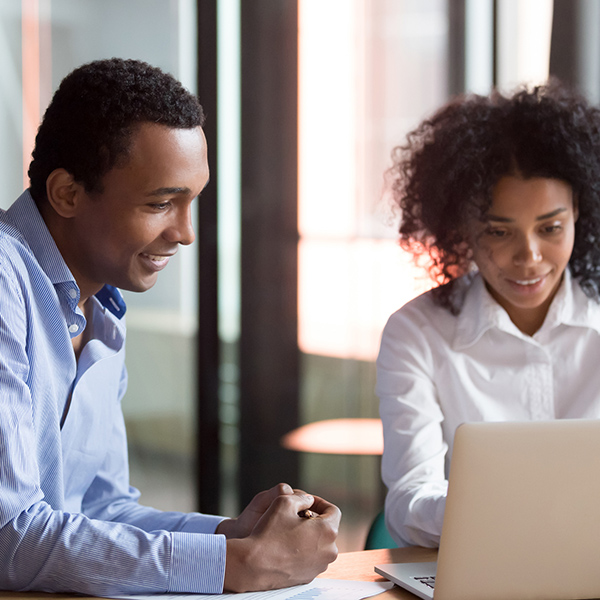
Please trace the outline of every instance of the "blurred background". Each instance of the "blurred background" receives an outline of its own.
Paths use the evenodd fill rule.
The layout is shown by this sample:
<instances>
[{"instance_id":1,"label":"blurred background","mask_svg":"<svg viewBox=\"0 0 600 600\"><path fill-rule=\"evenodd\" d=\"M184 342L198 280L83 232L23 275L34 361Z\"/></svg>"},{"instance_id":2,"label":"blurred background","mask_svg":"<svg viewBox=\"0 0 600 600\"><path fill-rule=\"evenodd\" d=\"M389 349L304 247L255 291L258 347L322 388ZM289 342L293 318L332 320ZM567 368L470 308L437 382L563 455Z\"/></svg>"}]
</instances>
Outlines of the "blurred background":
<instances>
[{"instance_id":1,"label":"blurred background","mask_svg":"<svg viewBox=\"0 0 600 600\"><path fill-rule=\"evenodd\" d=\"M381 331L388 316L431 283L396 246L395 231L398 216L391 211L384 178L393 147L402 144L406 133L452 95L543 82L551 73L574 84L596 104L600 99L600 1L589 0L0 0L0 207L7 208L27 185L26 172L39 120L61 79L81 63L114 56L145 60L173 74L198 95L205 108L212 181L198 202L197 243L181 250L153 289L142 295L127 293L129 389L123 404L128 426L132 483L141 490L144 503L171 510L201 510L234 516L256 492L283 480L336 502L344 512L339 546L341 551L362 550L368 526L383 504L377 439L372 439L372 454L346 440L325 454L309 444L293 449L282 447L282 436L303 425L337 418L378 419L374 365Z\"/></svg>"}]
</instances>

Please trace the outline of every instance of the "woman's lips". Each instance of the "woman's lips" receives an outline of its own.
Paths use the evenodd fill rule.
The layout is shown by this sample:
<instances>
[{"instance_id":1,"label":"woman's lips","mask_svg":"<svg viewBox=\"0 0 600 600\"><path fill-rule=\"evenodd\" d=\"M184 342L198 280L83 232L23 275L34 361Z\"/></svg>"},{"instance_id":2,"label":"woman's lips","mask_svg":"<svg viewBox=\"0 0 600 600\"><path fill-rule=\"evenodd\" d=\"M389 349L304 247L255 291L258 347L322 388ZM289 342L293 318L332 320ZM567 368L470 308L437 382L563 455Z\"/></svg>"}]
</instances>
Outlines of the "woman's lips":
<instances>
[{"instance_id":1,"label":"woman's lips","mask_svg":"<svg viewBox=\"0 0 600 600\"><path fill-rule=\"evenodd\" d=\"M507 280L512 289L520 293L531 294L538 292L543 286L547 278L548 274L519 279L513 279L507 278Z\"/></svg>"}]
</instances>

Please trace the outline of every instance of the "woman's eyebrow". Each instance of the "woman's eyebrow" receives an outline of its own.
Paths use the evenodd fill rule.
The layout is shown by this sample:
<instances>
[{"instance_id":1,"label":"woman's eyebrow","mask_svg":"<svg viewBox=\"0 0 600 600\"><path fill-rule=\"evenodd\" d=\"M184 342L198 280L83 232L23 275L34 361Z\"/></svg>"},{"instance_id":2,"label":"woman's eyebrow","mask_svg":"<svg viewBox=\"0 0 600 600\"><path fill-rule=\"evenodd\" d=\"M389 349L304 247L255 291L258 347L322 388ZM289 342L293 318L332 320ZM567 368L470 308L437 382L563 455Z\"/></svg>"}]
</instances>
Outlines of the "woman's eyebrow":
<instances>
[{"instance_id":1,"label":"woman's eyebrow","mask_svg":"<svg viewBox=\"0 0 600 600\"><path fill-rule=\"evenodd\" d=\"M560 207L548 213L536 217L536 221L540 221L548 219L558 215L559 214L564 212L568 209L564 207ZM503 217L491 214L488 214L486 218L487 221L492 221L506 223L510 223L515 222L515 219L506 217Z\"/></svg>"},{"instance_id":2,"label":"woman's eyebrow","mask_svg":"<svg viewBox=\"0 0 600 600\"><path fill-rule=\"evenodd\" d=\"M538 221L548 219L558 215L559 214L567 211L567 208L563 207L562 207L555 210L540 216L535 219Z\"/></svg>"},{"instance_id":3,"label":"woman's eyebrow","mask_svg":"<svg viewBox=\"0 0 600 600\"><path fill-rule=\"evenodd\" d=\"M515 221L515 219L513 219L506 217L502 217L490 214L489 213L486 217L487 222L488 221L492 221L506 223L510 223Z\"/></svg>"}]
</instances>

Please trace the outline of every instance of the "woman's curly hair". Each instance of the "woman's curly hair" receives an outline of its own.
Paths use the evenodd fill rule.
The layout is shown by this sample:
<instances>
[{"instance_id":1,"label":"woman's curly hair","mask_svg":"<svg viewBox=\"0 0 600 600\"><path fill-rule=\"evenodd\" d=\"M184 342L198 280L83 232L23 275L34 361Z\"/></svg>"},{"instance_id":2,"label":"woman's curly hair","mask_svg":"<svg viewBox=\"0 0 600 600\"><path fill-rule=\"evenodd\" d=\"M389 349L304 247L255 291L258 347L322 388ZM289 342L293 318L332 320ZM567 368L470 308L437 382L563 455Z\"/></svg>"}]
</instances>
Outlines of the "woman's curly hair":
<instances>
[{"instance_id":1,"label":"woman's curly hair","mask_svg":"<svg viewBox=\"0 0 600 600\"><path fill-rule=\"evenodd\" d=\"M65 168L88 192L101 191L101 179L111 169L126 160L135 127L144 122L158 123L175 128L194 128L203 124L204 114L197 98L188 91L172 76L142 61L114 58L92 62L76 69L63 79L46 111L38 131L29 169L31 195L38 203L46 199L46 181L51 172L58 168Z\"/></svg>"},{"instance_id":2,"label":"woman's curly hair","mask_svg":"<svg viewBox=\"0 0 600 600\"><path fill-rule=\"evenodd\" d=\"M430 276L439 284L433 291L435 301L455 313L461 309L453 302L455 280L472 269L472 255L464 225L473 215L484 220L491 203L492 189L502 176L519 174L523 178L542 177L561 179L571 185L580 215L576 223L574 248L569 262L570 270L588 296L600 300L600 110L589 105L585 99L557 81L550 81L547 85L517 91L513 96L506 96L496 91L488 97L473 95L458 97L442 108L408 135L406 145L396 148L393 153L394 164L390 170L394 202L401 210L400 245L415 256L428 255Z\"/></svg>"}]
</instances>

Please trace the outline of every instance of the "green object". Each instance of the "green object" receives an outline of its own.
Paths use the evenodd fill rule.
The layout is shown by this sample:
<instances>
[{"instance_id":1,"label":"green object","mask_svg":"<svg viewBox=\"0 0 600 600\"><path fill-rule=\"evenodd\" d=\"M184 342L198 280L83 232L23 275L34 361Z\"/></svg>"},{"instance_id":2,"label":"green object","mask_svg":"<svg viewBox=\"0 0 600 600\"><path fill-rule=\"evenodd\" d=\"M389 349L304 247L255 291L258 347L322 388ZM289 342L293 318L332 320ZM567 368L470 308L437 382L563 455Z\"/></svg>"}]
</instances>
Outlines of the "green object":
<instances>
[{"instance_id":1,"label":"green object","mask_svg":"<svg viewBox=\"0 0 600 600\"><path fill-rule=\"evenodd\" d=\"M368 532L365 544L365 550L381 549L388 548L396 548L398 546L391 536L385 524L385 516L383 511L381 511L376 516Z\"/></svg>"}]
</instances>

